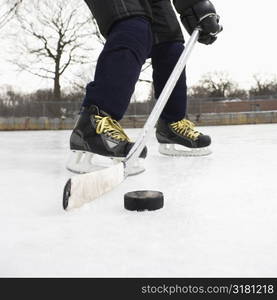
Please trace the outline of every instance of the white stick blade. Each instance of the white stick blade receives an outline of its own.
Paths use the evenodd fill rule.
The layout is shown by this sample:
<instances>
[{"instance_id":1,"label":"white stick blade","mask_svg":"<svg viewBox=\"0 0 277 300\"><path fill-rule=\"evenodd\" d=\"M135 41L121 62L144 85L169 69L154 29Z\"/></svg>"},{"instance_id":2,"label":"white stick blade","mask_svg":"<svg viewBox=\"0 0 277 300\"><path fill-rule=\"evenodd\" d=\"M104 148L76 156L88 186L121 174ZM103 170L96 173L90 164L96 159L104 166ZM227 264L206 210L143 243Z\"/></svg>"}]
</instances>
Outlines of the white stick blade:
<instances>
[{"instance_id":1,"label":"white stick blade","mask_svg":"<svg viewBox=\"0 0 277 300\"><path fill-rule=\"evenodd\" d=\"M66 205L63 206L67 210L80 207L84 204L93 200L99 197L113 189L121 183L124 179L124 167L123 163L119 163L110 167L97 171L86 174L78 175L71 178L71 182L70 189L64 202L66 201Z\"/></svg>"}]
</instances>

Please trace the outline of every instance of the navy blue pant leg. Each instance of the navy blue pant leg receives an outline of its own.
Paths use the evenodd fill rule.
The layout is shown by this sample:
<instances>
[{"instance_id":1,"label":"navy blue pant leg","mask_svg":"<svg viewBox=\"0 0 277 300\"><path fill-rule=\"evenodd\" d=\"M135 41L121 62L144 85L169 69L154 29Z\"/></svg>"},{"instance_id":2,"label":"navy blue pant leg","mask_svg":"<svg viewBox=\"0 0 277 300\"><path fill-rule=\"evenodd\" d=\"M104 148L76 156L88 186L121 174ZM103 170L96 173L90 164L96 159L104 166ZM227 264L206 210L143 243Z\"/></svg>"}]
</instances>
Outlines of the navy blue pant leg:
<instances>
[{"instance_id":1,"label":"navy blue pant leg","mask_svg":"<svg viewBox=\"0 0 277 300\"><path fill-rule=\"evenodd\" d=\"M153 46L152 52L153 80L155 95L156 99L159 97L165 85L177 62L184 49L184 46L182 42L168 42L159 44ZM186 78L186 74L185 69L179 79L160 117L169 122L173 122L178 121L182 119L186 116L187 108L187 93Z\"/></svg>"},{"instance_id":2,"label":"navy blue pant leg","mask_svg":"<svg viewBox=\"0 0 277 300\"><path fill-rule=\"evenodd\" d=\"M152 33L150 21L143 17L133 17L131 18L122 20L114 24L108 36L104 47L98 59L95 74L94 81L89 83L86 88L86 93L83 106L88 106L92 104L96 105L101 109L111 115L114 119L119 120L122 118L128 106L136 84L140 74L142 66L149 55L152 47Z\"/></svg>"}]
</instances>

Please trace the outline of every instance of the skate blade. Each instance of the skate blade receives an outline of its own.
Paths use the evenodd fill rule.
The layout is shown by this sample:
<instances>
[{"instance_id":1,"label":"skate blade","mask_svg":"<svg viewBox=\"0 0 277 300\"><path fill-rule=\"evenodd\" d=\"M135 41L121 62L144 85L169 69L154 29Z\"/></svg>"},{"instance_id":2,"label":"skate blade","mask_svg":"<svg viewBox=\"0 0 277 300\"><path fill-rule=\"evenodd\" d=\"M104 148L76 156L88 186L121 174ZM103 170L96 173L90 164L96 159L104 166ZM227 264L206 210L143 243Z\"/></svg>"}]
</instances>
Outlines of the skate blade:
<instances>
[{"instance_id":1,"label":"skate blade","mask_svg":"<svg viewBox=\"0 0 277 300\"><path fill-rule=\"evenodd\" d=\"M211 154L212 152L208 147L198 148L190 148L183 146L172 144L160 144L159 147L159 152L164 155L171 156L182 156L189 157L206 156Z\"/></svg>"},{"instance_id":2,"label":"skate blade","mask_svg":"<svg viewBox=\"0 0 277 300\"><path fill-rule=\"evenodd\" d=\"M83 174L99 170L101 167L96 165L92 163L93 154L88 152L73 150L70 155L65 168L71 172L79 174Z\"/></svg>"},{"instance_id":3,"label":"skate blade","mask_svg":"<svg viewBox=\"0 0 277 300\"><path fill-rule=\"evenodd\" d=\"M98 171L116 164L123 162L124 157L109 157L101 156L89 152L74 150L72 150L66 165L66 169L74 173L79 174L83 174ZM132 166L128 172L128 176L135 175L141 173L146 170L143 165L144 159L140 157Z\"/></svg>"}]
</instances>

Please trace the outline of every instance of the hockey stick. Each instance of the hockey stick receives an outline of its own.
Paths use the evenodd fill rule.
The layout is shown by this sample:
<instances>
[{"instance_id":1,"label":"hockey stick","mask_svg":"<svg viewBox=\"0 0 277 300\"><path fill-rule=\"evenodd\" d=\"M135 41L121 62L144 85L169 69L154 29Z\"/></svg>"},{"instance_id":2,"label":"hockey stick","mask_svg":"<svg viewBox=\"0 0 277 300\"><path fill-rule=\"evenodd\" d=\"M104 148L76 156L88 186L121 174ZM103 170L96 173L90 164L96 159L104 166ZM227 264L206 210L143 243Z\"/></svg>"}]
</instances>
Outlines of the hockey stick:
<instances>
[{"instance_id":1,"label":"hockey stick","mask_svg":"<svg viewBox=\"0 0 277 300\"><path fill-rule=\"evenodd\" d=\"M81 206L85 203L89 202L97 198L116 187L130 175L130 171L135 162L138 158L141 152L145 146L149 137L154 129L156 123L171 94L185 67L194 46L198 40L199 36L200 28L196 28L192 34L187 44L176 65L154 107L136 141L125 159L121 162L105 169L85 174L75 176L68 180L65 186L63 196L63 207L68 210L73 208L77 208Z\"/></svg>"}]
</instances>

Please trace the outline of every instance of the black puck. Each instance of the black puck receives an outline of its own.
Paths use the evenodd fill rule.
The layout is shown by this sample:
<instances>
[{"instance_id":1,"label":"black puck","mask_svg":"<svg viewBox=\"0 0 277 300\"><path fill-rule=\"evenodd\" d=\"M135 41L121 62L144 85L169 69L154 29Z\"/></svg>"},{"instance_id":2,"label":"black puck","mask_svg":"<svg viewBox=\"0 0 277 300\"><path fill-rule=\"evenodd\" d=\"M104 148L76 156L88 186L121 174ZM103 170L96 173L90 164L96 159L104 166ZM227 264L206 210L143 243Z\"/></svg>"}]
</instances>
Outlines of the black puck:
<instances>
[{"instance_id":1,"label":"black puck","mask_svg":"<svg viewBox=\"0 0 277 300\"><path fill-rule=\"evenodd\" d=\"M134 191L124 194L124 205L125 209L133 211L142 211L147 210L151 211L159 209L163 207L164 203L164 197L162 192L156 191L147 190L144 190L140 191Z\"/></svg>"}]
</instances>

